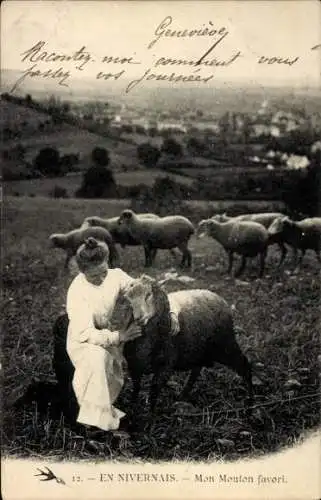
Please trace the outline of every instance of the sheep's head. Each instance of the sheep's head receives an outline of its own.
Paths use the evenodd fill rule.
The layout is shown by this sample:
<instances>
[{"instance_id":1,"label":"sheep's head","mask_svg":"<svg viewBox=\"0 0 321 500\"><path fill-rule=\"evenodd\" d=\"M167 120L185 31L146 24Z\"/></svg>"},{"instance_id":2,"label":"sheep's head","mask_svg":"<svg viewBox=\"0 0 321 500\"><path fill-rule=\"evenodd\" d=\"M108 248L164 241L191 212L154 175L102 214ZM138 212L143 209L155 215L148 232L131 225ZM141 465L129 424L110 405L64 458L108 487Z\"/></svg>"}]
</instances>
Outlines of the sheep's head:
<instances>
[{"instance_id":1,"label":"sheep's head","mask_svg":"<svg viewBox=\"0 0 321 500\"><path fill-rule=\"evenodd\" d=\"M164 298L168 298L154 279L147 275L143 275L129 284L123 292L124 297L131 305L133 312L134 319L146 325L149 320L157 314L162 313L164 308Z\"/></svg>"},{"instance_id":2,"label":"sheep's head","mask_svg":"<svg viewBox=\"0 0 321 500\"><path fill-rule=\"evenodd\" d=\"M64 245L65 239L63 234L53 234L49 236L49 241L51 244L51 246L58 248L64 248Z\"/></svg>"},{"instance_id":3,"label":"sheep's head","mask_svg":"<svg viewBox=\"0 0 321 500\"><path fill-rule=\"evenodd\" d=\"M210 226L211 228L211 222L213 222L209 219L204 219L200 221L197 227L196 237L198 238L202 238L204 236L209 234Z\"/></svg>"},{"instance_id":4,"label":"sheep's head","mask_svg":"<svg viewBox=\"0 0 321 500\"><path fill-rule=\"evenodd\" d=\"M282 233L290 223L291 226L291 221L287 216L283 216L281 217L277 217L273 222L268 229L269 234L272 235L276 235Z\"/></svg>"},{"instance_id":5,"label":"sheep's head","mask_svg":"<svg viewBox=\"0 0 321 500\"><path fill-rule=\"evenodd\" d=\"M128 209L127 209L122 212L118 219L118 224L121 225L130 224L133 220L135 216L135 214L132 210Z\"/></svg>"}]
</instances>

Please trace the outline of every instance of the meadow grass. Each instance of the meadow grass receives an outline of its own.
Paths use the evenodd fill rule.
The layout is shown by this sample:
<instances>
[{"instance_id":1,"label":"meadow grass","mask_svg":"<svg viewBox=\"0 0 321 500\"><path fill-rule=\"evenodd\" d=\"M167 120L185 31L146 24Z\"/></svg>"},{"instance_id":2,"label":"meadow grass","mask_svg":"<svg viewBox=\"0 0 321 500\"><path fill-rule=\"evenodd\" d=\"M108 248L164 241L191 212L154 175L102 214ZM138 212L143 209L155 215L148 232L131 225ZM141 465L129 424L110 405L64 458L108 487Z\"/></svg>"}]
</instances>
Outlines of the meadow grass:
<instances>
[{"instance_id":1,"label":"meadow grass","mask_svg":"<svg viewBox=\"0 0 321 500\"><path fill-rule=\"evenodd\" d=\"M3 400L2 448L4 455L55 458L61 460L75 459L160 460L220 460L262 455L298 442L311 430L319 426L320 410L320 368L318 364L320 321L320 270L314 255L307 255L301 271L295 275L290 253L282 271L277 270L278 248L269 249L265 278L257 279L258 263L253 261L240 281L226 275L227 259L220 245L208 238L191 239L190 245L193 255L193 270L183 273L195 278L194 282L187 284L172 281L165 285L167 291L204 287L221 294L233 307L236 324L244 330L238 337L244 351L254 364L256 373L264 384L256 388L253 416L247 418L244 409L245 390L241 380L226 368L217 365L212 370L204 369L188 401L177 405L174 391L166 387L159 401L158 412L148 432L140 431L117 443L94 443L79 436L65 424L64 420L40 415L35 404L15 412L12 405L34 378L54 382L55 378L51 363L52 353L52 325L57 316L64 310L67 289L76 272L73 264L68 272L63 270L64 252L49 247L48 237L51 233L67 231L81 223L84 217L91 215L115 216L123 207L123 203L95 200L54 200L38 198L14 198L6 197L2 212L3 264L2 269L3 297L2 376ZM135 277L145 272L143 254L139 246L121 250L121 267ZM159 251L153 268L148 272L155 277L161 277L174 266L181 273L169 252ZM148 418L146 403L150 379L146 378L140 398L140 408L137 418L144 423ZM129 407L131 384L128 379L119 398L118 406L126 411ZM176 392L181 388L187 374L176 374L171 379ZM120 321L116 314L115 324Z\"/></svg>"}]
</instances>

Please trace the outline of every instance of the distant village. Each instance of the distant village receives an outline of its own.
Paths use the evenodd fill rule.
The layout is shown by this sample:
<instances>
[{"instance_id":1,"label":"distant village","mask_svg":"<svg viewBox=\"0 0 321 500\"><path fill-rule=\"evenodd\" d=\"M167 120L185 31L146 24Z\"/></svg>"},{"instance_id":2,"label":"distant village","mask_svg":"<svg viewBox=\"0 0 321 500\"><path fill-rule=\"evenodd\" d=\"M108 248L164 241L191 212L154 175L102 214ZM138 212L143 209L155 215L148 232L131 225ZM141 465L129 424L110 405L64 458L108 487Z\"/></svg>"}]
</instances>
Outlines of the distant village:
<instances>
[{"instance_id":1,"label":"distant village","mask_svg":"<svg viewBox=\"0 0 321 500\"><path fill-rule=\"evenodd\" d=\"M283 139L294 133L310 133L319 135L320 139L315 141L311 146L313 152L321 149L321 117L318 112L308 116L301 110L274 109L276 106L270 106L268 101L264 100L254 113L231 113L227 112L221 117L217 117L212 111L204 112L199 110L187 112L182 117L176 110L166 111L153 109L139 110L131 106L96 103L72 103L70 113L76 118L86 121L92 121L101 125L107 125L111 133L122 134L136 134L152 137L157 144L157 139L170 135L179 136L184 140L190 136L210 140L222 136L222 132L228 136L231 142L240 142L257 145L252 149L258 153L247 157L251 163L262 164L269 170L274 169L275 164L292 169L299 169L306 168L310 162L306 155L283 152L272 148L267 151L262 146L270 139Z\"/></svg>"}]
</instances>

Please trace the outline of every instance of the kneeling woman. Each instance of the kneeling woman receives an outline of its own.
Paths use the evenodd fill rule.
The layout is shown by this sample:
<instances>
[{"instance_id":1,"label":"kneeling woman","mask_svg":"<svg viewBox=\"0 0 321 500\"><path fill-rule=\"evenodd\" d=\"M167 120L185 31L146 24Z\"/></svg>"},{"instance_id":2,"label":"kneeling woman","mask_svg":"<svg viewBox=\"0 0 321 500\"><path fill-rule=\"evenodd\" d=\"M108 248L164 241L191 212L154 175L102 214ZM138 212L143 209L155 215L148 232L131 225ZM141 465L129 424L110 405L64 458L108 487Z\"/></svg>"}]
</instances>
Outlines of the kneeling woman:
<instances>
[{"instance_id":1,"label":"kneeling woman","mask_svg":"<svg viewBox=\"0 0 321 500\"><path fill-rule=\"evenodd\" d=\"M123 357L122 350L123 343L141 335L141 329L138 324L132 323L127 330L113 331L109 329L110 320L118 297L121 292L133 279L119 268L113 269L108 269L108 260L109 252L106 244L90 238L77 250L76 259L80 272L70 285L67 295L67 313L69 320L67 339L67 351L75 370L73 380L73 388L80 408L77 422L107 431L119 429L120 420L125 414L113 405L119 394L124 383L124 376L122 366Z\"/></svg>"}]
</instances>

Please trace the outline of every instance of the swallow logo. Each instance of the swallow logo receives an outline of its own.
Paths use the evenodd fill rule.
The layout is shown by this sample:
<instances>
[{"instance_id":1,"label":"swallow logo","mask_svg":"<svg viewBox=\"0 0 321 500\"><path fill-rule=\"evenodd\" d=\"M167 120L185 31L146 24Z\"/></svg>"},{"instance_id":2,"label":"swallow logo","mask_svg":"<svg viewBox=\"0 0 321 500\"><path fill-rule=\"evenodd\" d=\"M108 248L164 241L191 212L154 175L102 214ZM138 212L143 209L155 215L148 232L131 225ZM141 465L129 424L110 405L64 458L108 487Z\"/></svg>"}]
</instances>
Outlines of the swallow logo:
<instances>
[{"instance_id":1,"label":"swallow logo","mask_svg":"<svg viewBox=\"0 0 321 500\"><path fill-rule=\"evenodd\" d=\"M63 479L56 476L49 468L45 466L45 467L47 470L47 472L42 470L38 468L37 469L39 472L39 474L35 474L35 476L42 476L45 478L39 480L42 481L46 481L55 480L58 484L62 484L64 485L66 484L64 480Z\"/></svg>"}]
</instances>

